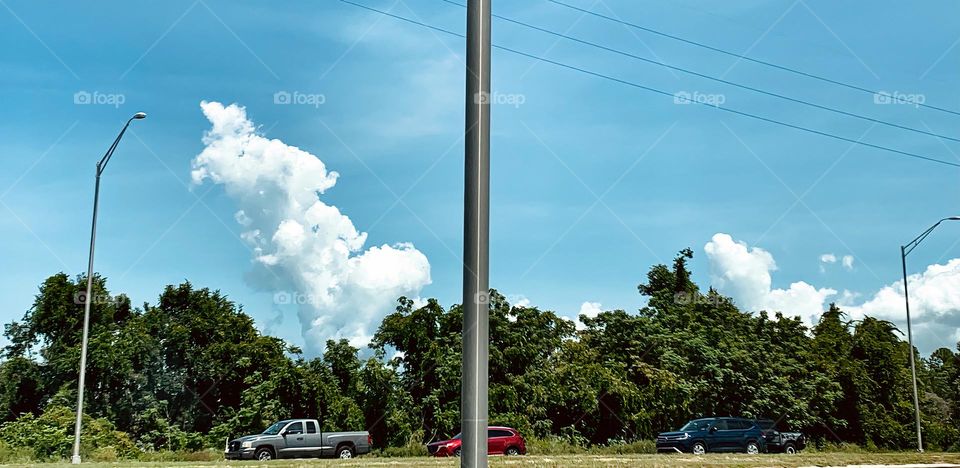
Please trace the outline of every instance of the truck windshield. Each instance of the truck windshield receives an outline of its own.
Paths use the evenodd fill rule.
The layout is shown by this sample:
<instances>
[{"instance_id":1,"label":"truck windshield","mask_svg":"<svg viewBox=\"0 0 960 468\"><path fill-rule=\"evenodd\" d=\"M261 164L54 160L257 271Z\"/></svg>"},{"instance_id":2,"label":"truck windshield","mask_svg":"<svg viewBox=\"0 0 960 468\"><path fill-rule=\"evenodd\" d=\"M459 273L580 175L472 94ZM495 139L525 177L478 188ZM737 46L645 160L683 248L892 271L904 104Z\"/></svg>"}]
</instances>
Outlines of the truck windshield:
<instances>
[{"instance_id":1,"label":"truck windshield","mask_svg":"<svg viewBox=\"0 0 960 468\"><path fill-rule=\"evenodd\" d=\"M680 429L680 431L701 431L706 430L710 423L710 420L704 419L699 420L694 420L689 422Z\"/></svg>"},{"instance_id":2,"label":"truck windshield","mask_svg":"<svg viewBox=\"0 0 960 468\"><path fill-rule=\"evenodd\" d=\"M263 434L270 435L275 435L279 434L280 430L284 427L285 423L281 421L273 424L263 431Z\"/></svg>"}]
</instances>

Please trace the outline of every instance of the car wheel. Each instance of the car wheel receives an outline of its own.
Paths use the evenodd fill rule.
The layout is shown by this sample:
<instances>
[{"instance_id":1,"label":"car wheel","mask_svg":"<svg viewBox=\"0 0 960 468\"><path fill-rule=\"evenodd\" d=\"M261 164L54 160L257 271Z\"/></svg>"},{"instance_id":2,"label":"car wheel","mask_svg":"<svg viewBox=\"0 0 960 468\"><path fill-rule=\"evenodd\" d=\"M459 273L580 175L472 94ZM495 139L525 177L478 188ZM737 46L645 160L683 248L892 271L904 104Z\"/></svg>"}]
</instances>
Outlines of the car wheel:
<instances>
[{"instance_id":1,"label":"car wheel","mask_svg":"<svg viewBox=\"0 0 960 468\"><path fill-rule=\"evenodd\" d=\"M754 441L749 441L746 446L746 453L749 454L753 455L758 454L760 452L758 443Z\"/></svg>"},{"instance_id":2,"label":"car wheel","mask_svg":"<svg viewBox=\"0 0 960 468\"><path fill-rule=\"evenodd\" d=\"M256 450L255 454L255 458L260 461L268 461L273 459L273 452L268 448L264 447Z\"/></svg>"},{"instance_id":3,"label":"car wheel","mask_svg":"<svg viewBox=\"0 0 960 468\"><path fill-rule=\"evenodd\" d=\"M454 452L454 456L459 457L461 456L461 448L458 447Z\"/></svg>"},{"instance_id":4,"label":"car wheel","mask_svg":"<svg viewBox=\"0 0 960 468\"><path fill-rule=\"evenodd\" d=\"M691 448L691 452L696 455L701 455L706 453L706 447L704 443L702 442L697 442L693 444Z\"/></svg>"},{"instance_id":5,"label":"car wheel","mask_svg":"<svg viewBox=\"0 0 960 468\"><path fill-rule=\"evenodd\" d=\"M797 453L796 447L792 444L787 444L784 448L784 453L792 455Z\"/></svg>"},{"instance_id":6,"label":"car wheel","mask_svg":"<svg viewBox=\"0 0 960 468\"><path fill-rule=\"evenodd\" d=\"M353 451L351 447L347 446L342 446L338 448L337 454L338 458L343 459L349 459L353 458Z\"/></svg>"},{"instance_id":7,"label":"car wheel","mask_svg":"<svg viewBox=\"0 0 960 468\"><path fill-rule=\"evenodd\" d=\"M505 454L505 455L510 456L515 456L520 454L519 450L515 447L510 447L506 449Z\"/></svg>"}]
</instances>

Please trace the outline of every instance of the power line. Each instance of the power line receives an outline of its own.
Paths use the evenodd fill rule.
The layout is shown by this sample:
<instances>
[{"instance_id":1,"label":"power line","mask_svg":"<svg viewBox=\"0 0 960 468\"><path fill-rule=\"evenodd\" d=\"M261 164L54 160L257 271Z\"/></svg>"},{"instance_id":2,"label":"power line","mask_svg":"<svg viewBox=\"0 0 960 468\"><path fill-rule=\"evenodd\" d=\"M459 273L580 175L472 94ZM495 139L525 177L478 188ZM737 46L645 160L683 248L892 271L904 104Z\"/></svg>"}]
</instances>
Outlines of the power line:
<instances>
[{"instance_id":1,"label":"power line","mask_svg":"<svg viewBox=\"0 0 960 468\"><path fill-rule=\"evenodd\" d=\"M836 108L823 105L769 91L701 73L688 69L668 64L660 61L654 60L592 42L584 40L517 20L499 15L493 14L495 18L548 34L638 60L644 62L674 70L724 84L770 96L815 108L891 127L957 142L960 142L960 138L953 137L933 132L902 125ZM463 4L450 0L438 0L443 2L465 8Z\"/></svg>"},{"instance_id":2,"label":"power line","mask_svg":"<svg viewBox=\"0 0 960 468\"><path fill-rule=\"evenodd\" d=\"M660 31L582 8L556 0L547 0L553 3L570 9L618 23L653 34L675 40L747 61L767 66L821 81L875 95L882 94L882 92L818 75L793 68L754 58L688 39ZM921 103L917 103L918 106L956 115L960 115L958 111Z\"/></svg>"},{"instance_id":3,"label":"power line","mask_svg":"<svg viewBox=\"0 0 960 468\"><path fill-rule=\"evenodd\" d=\"M495 48L533 59L632 87L675 98L680 98L689 103L699 104L711 108L759 120L778 125L819 135L850 143L894 153L900 155L960 168L960 163L956 163L853 139L802 126L791 124L755 114L730 108L716 106L684 97L665 91L571 65L531 54L504 46L493 44ZM361 4L348 0L338 0L341 2L406 22L460 38L466 38L463 34L452 31Z\"/></svg>"}]
</instances>

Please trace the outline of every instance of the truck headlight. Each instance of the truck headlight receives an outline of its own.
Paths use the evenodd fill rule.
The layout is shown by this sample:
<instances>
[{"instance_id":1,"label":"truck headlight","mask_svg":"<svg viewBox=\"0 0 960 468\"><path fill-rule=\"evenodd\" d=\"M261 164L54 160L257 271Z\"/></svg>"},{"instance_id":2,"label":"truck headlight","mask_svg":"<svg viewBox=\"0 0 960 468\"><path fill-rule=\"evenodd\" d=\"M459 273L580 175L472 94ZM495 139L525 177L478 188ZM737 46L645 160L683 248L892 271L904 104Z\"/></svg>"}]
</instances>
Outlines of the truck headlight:
<instances>
[{"instance_id":1,"label":"truck headlight","mask_svg":"<svg viewBox=\"0 0 960 468\"><path fill-rule=\"evenodd\" d=\"M252 446L252 442L250 441L244 441L246 442L242 442L241 447L244 448L251 448Z\"/></svg>"}]
</instances>

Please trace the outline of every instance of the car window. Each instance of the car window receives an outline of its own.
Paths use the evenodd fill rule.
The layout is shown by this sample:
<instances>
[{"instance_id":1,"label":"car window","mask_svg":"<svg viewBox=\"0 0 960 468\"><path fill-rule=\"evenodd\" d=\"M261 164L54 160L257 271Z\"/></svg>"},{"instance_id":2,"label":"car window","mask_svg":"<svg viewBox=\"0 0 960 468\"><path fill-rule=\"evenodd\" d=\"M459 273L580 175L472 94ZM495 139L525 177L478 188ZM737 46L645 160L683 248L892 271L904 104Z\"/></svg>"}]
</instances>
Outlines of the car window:
<instances>
[{"instance_id":1,"label":"car window","mask_svg":"<svg viewBox=\"0 0 960 468\"><path fill-rule=\"evenodd\" d=\"M727 430L728 428L727 421L725 420L718 420L712 425L718 430Z\"/></svg>"},{"instance_id":2,"label":"car window","mask_svg":"<svg viewBox=\"0 0 960 468\"><path fill-rule=\"evenodd\" d=\"M309 434L313 434L317 432L316 423L312 421L308 421L307 424L307 433Z\"/></svg>"},{"instance_id":3,"label":"car window","mask_svg":"<svg viewBox=\"0 0 960 468\"><path fill-rule=\"evenodd\" d=\"M281 430L286 423L286 421L281 421L273 424L263 431L263 434L270 435L278 435Z\"/></svg>"},{"instance_id":4,"label":"car window","mask_svg":"<svg viewBox=\"0 0 960 468\"><path fill-rule=\"evenodd\" d=\"M512 433L509 431L497 429L492 429L488 430L488 437L507 437L512 436Z\"/></svg>"},{"instance_id":5,"label":"car window","mask_svg":"<svg viewBox=\"0 0 960 468\"><path fill-rule=\"evenodd\" d=\"M707 419L702 419L698 420L694 420L689 422L680 429L680 431L699 431L706 430L709 426L712 421Z\"/></svg>"},{"instance_id":6,"label":"car window","mask_svg":"<svg viewBox=\"0 0 960 468\"><path fill-rule=\"evenodd\" d=\"M296 422L289 425L286 430L287 433L303 433L303 426L302 422Z\"/></svg>"},{"instance_id":7,"label":"car window","mask_svg":"<svg viewBox=\"0 0 960 468\"><path fill-rule=\"evenodd\" d=\"M727 423L728 429L733 430L740 430L747 429L752 425L742 420L728 420Z\"/></svg>"}]
</instances>

